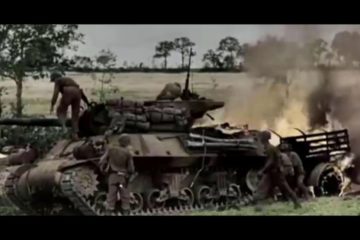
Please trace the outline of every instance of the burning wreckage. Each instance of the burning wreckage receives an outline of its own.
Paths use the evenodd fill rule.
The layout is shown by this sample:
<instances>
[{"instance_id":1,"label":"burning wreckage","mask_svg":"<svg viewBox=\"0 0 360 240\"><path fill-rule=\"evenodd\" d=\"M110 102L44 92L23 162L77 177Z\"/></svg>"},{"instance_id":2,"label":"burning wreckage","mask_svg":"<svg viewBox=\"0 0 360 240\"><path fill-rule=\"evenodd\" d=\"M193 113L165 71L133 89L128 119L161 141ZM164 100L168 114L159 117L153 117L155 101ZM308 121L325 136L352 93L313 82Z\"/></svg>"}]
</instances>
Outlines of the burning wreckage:
<instances>
[{"instance_id":1,"label":"burning wreckage","mask_svg":"<svg viewBox=\"0 0 360 240\"><path fill-rule=\"evenodd\" d=\"M237 128L232 128L227 124L203 127L194 127L194 121L208 114L209 111L224 107L224 102L203 98L189 91L188 78L180 101L170 101L166 100L139 102L132 102L122 99L109 101L104 104L93 104L82 113L80 120L80 141L61 140L44 157L38 157L35 153L25 162L20 163L10 159L12 155L0 160L0 191L2 205L14 206L30 215L103 215L107 189L107 177L101 173L98 164L104 145L116 142L120 133L124 132L129 133L136 172L129 181L129 188L131 192L131 211L133 215L160 214L179 214L189 210L203 208L209 205L221 205L231 201L246 205L257 184L257 170L263 166L265 159L262 146L258 139L260 131ZM347 130L313 134L307 134L300 132L299 136L280 138L281 142L288 142L302 159L307 174L305 180L308 186L314 186L316 196L331 195L339 195L343 177L336 169L335 159L351 152ZM0 125L8 125L59 126L57 119L0 119ZM30 149L14 154L29 156Z\"/></svg>"},{"instance_id":2,"label":"burning wreckage","mask_svg":"<svg viewBox=\"0 0 360 240\"><path fill-rule=\"evenodd\" d=\"M97 164L104 144L115 142L119 135L116 130L130 134L135 167L138 174L130 180L129 186L131 193L131 208L133 214L157 214L180 213L187 210L201 208L209 204L223 204L228 201L239 201L246 204L247 199L255 189L257 181L256 172L264 163L265 158L258 137L260 131L236 128L232 128L227 124L204 127L193 127L194 120L204 116L209 111L223 107L225 103L203 98L193 94L179 101L167 101L131 102L123 100L109 101L104 104L94 104L83 112L80 121L82 140L74 142L70 140L59 141L45 157L35 159L36 155L32 155L34 160L20 163L5 158L1 160L0 186L3 205L15 206L28 214L51 215L65 214L102 215L107 190L106 177L100 171ZM300 133L299 136L280 138L282 142L290 143L302 159L307 175L305 180L308 186L314 186L316 195L339 195L343 176L335 168L334 159L351 151L347 130L313 134ZM36 125L45 126L58 125L56 119L1 119L0 124ZM126 115L126 121L120 121L120 131L114 124L114 113L118 113L122 116ZM113 133L105 135L111 125ZM27 156L25 151L16 154Z\"/></svg>"}]
</instances>

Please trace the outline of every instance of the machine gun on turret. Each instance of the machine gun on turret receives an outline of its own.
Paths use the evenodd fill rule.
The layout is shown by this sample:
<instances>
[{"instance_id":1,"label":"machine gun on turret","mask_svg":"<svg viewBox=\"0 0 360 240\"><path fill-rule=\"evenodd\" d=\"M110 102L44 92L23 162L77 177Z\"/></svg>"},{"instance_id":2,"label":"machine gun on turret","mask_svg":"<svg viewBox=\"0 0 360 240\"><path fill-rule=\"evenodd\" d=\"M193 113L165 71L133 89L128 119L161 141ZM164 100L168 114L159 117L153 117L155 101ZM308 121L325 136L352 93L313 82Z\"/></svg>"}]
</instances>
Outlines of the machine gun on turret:
<instances>
[{"instance_id":1,"label":"machine gun on turret","mask_svg":"<svg viewBox=\"0 0 360 240\"><path fill-rule=\"evenodd\" d=\"M181 98L182 100L199 99L199 95L190 91L189 88L190 73L191 69L191 61L192 53L192 48L190 49L189 58L189 62L187 72L187 76L185 82L185 86L182 93Z\"/></svg>"}]
</instances>

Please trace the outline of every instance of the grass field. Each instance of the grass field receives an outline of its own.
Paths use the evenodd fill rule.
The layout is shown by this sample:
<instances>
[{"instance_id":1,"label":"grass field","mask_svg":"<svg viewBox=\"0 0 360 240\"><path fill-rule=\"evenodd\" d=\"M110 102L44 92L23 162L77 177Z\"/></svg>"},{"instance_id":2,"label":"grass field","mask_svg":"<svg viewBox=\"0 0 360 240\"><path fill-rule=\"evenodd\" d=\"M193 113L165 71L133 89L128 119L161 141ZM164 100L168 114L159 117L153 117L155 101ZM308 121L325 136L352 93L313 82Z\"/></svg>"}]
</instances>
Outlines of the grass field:
<instances>
[{"instance_id":1,"label":"grass field","mask_svg":"<svg viewBox=\"0 0 360 240\"><path fill-rule=\"evenodd\" d=\"M330 198L319 198L312 201L303 203L302 209L294 209L291 203L287 202L278 202L266 204L262 205L262 209L260 211L256 211L255 208L250 206L244 207L239 210L233 210L233 209L222 211L210 210L199 211L193 212L187 215L194 216L360 216L360 199L354 198L347 200L343 200L339 198L334 197ZM4 216L15 215L23 215L22 213L14 209L2 207L0 207L0 215Z\"/></svg>"},{"instance_id":2,"label":"grass field","mask_svg":"<svg viewBox=\"0 0 360 240\"><path fill-rule=\"evenodd\" d=\"M220 122L226 121L239 124L248 123L253 128L271 127L283 135L299 134L293 128L307 129L307 120L305 98L318 82L318 74L313 72L295 72L290 78L294 79L290 88L291 99L284 104L285 86L280 84L272 84L261 78L256 78L243 73L196 73L192 75L192 86L200 95L214 99L225 101L227 106L223 109L211 114ZM196 212L191 215L360 215L360 204L357 198L345 201L337 198L323 198L304 204L303 208L295 211L290 203L275 203L265 206L262 211L257 212L251 207L245 207L239 211L231 210L220 212L214 211ZM176 81L183 84L187 74L135 73L116 74L112 84L119 88L120 92L117 97L122 96L128 99L137 100L147 100L154 99L166 83ZM25 114L35 114L48 115L53 86L47 78L40 80L27 80L24 84L23 97L25 105ZM99 88L94 82L89 74L70 74L81 86L91 100L97 100L96 96L92 94L93 90ZM344 90L348 88L355 91L354 85L360 74L352 72L344 72L344 81L338 82ZM15 94L15 83L10 80L3 80L0 85L7 87L10 94L2 98L5 103L13 102ZM0 208L0 215L20 214L12 209Z\"/></svg>"},{"instance_id":3,"label":"grass field","mask_svg":"<svg viewBox=\"0 0 360 240\"><path fill-rule=\"evenodd\" d=\"M334 197L329 198L321 198L315 199L310 202L304 202L301 209L294 209L292 204L289 202L276 202L263 205L261 211L256 211L254 207L244 207L239 210L212 211L205 211L192 213L192 215L199 216L264 216L309 216L345 216L349 215L354 216L360 216L360 200L357 198L353 198L348 200L344 200Z\"/></svg>"}]
</instances>

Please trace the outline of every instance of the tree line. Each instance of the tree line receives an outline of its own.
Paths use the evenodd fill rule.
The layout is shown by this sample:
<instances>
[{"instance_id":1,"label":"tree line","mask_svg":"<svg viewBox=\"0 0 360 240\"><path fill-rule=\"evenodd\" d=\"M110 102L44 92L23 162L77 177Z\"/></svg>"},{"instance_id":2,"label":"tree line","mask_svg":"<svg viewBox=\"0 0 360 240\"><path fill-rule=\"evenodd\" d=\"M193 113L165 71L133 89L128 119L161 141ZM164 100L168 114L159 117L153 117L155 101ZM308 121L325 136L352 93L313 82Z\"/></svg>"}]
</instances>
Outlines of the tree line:
<instances>
[{"instance_id":1,"label":"tree line","mask_svg":"<svg viewBox=\"0 0 360 240\"><path fill-rule=\"evenodd\" d=\"M74 24L57 25L53 24L0 24L0 77L13 79L16 86L16 100L14 107L17 116L21 116L23 107L22 99L23 87L23 81L28 78L37 79L47 77L52 70L65 71L100 71L107 72L130 71L182 71L187 68L187 64L191 48L195 49L196 43L185 37L180 37L170 41L162 41L156 44L154 58L162 60L162 69L152 68L146 66L142 63L129 66L116 67L117 56L109 50L103 50L95 57L76 56L69 58L67 52L76 52L80 43L84 44L83 34L78 31L78 25ZM241 43L234 37L229 36L221 39L216 48L207 50L202 57L203 71L249 71L268 76L279 76L285 71L292 68L303 68L324 66L345 67L360 67L360 34L356 32L343 31L336 34L332 42L328 42L323 39L318 39L302 44L287 41L273 36L269 36L254 43ZM174 51L180 53L179 68L173 69L168 69L168 59ZM1 88L0 99L1 104L1 96L6 92ZM195 50L192 53L193 57L197 54Z\"/></svg>"}]
</instances>

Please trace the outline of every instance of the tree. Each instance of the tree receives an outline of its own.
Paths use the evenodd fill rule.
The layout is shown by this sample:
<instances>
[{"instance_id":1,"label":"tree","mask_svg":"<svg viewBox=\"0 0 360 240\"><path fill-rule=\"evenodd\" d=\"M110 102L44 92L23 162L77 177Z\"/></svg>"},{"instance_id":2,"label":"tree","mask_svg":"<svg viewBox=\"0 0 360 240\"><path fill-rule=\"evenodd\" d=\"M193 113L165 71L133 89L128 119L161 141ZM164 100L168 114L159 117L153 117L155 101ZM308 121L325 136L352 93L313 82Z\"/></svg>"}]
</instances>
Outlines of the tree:
<instances>
[{"instance_id":1,"label":"tree","mask_svg":"<svg viewBox=\"0 0 360 240\"><path fill-rule=\"evenodd\" d=\"M117 58L117 56L112 52L109 50L101 50L98 55L98 56L95 57L95 62L98 68L102 70L103 71L100 78L98 79L95 74L93 80L100 82L101 86L100 90L96 92L99 96L99 100L100 102L104 102L108 91L118 92L117 91L119 90L115 87L109 86L111 87L107 92L104 88L104 85L110 85L115 74L110 71L116 66Z\"/></svg>"},{"instance_id":2,"label":"tree","mask_svg":"<svg viewBox=\"0 0 360 240\"><path fill-rule=\"evenodd\" d=\"M219 48L218 46L217 50L225 54L224 56L225 66L226 68L231 69L235 67L236 62L236 58L242 55L243 53L242 48L239 42L236 38L232 37L226 37L219 42Z\"/></svg>"},{"instance_id":3,"label":"tree","mask_svg":"<svg viewBox=\"0 0 360 240\"><path fill-rule=\"evenodd\" d=\"M302 55L305 56L305 60L309 63L311 64L311 66L322 64L321 63L322 56L328 52L328 43L324 40L320 38L319 38L305 44L302 48Z\"/></svg>"},{"instance_id":4,"label":"tree","mask_svg":"<svg viewBox=\"0 0 360 240\"><path fill-rule=\"evenodd\" d=\"M161 41L163 42L159 42L155 49L156 54L155 52L154 58L164 58L164 67L166 70L167 66L167 58L171 55L171 51L173 51L175 47L173 42L169 41Z\"/></svg>"},{"instance_id":5,"label":"tree","mask_svg":"<svg viewBox=\"0 0 360 240\"><path fill-rule=\"evenodd\" d=\"M213 50L209 49L203 56L203 57L202 61L206 64L205 65L213 67L211 68L216 68L216 69L224 67L223 66L222 57L222 53L220 52L216 52Z\"/></svg>"},{"instance_id":6,"label":"tree","mask_svg":"<svg viewBox=\"0 0 360 240\"><path fill-rule=\"evenodd\" d=\"M344 57L345 63L349 65L353 63L355 61L359 62L360 60L360 34L357 32L352 32L344 31L336 34L332 42L331 46L339 55Z\"/></svg>"},{"instance_id":7,"label":"tree","mask_svg":"<svg viewBox=\"0 0 360 240\"><path fill-rule=\"evenodd\" d=\"M190 39L186 37L182 37L180 38L176 38L174 41L174 49L180 53L181 55L181 66L183 70L185 66L184 64L186 55L187 56L189 56L190 52L190 48L194 47L195 45L195 43L190 41ZM192 52L192 56L195 56L195 52Z\"/></svg>"},{"instance_id":8,"label":"tree","mask_svg":"<svg viewBox=\"0 0 360 240\"><path fill-rule=\"evenodd\" d=\"M71 65L76 68L79 68L84 71L88 71L92 69L93 67L93 60L89 57L78 56L74 56L71 61L72 61L72 63Z\"/></svg>"},{"instance_id":9,"label":"tree","mask_svg":"<svg viewBox=\"0 0 360 240\"><path fill-rule=\"evenodd\" d=\"M72 50L77 51L77 46L73 44L82 40L83 35L77 32L78 26L74 24L61 25L49 24L0 24L0 76L9 78L14 80L16 85L16 115L21 117L23 108L22 99L23 81L26 77L31 76L35 79L46 76L46 71L56 67L59 70L69 67L69 62L65 55L65 50Z\"/></svg>"}]
</instances>

